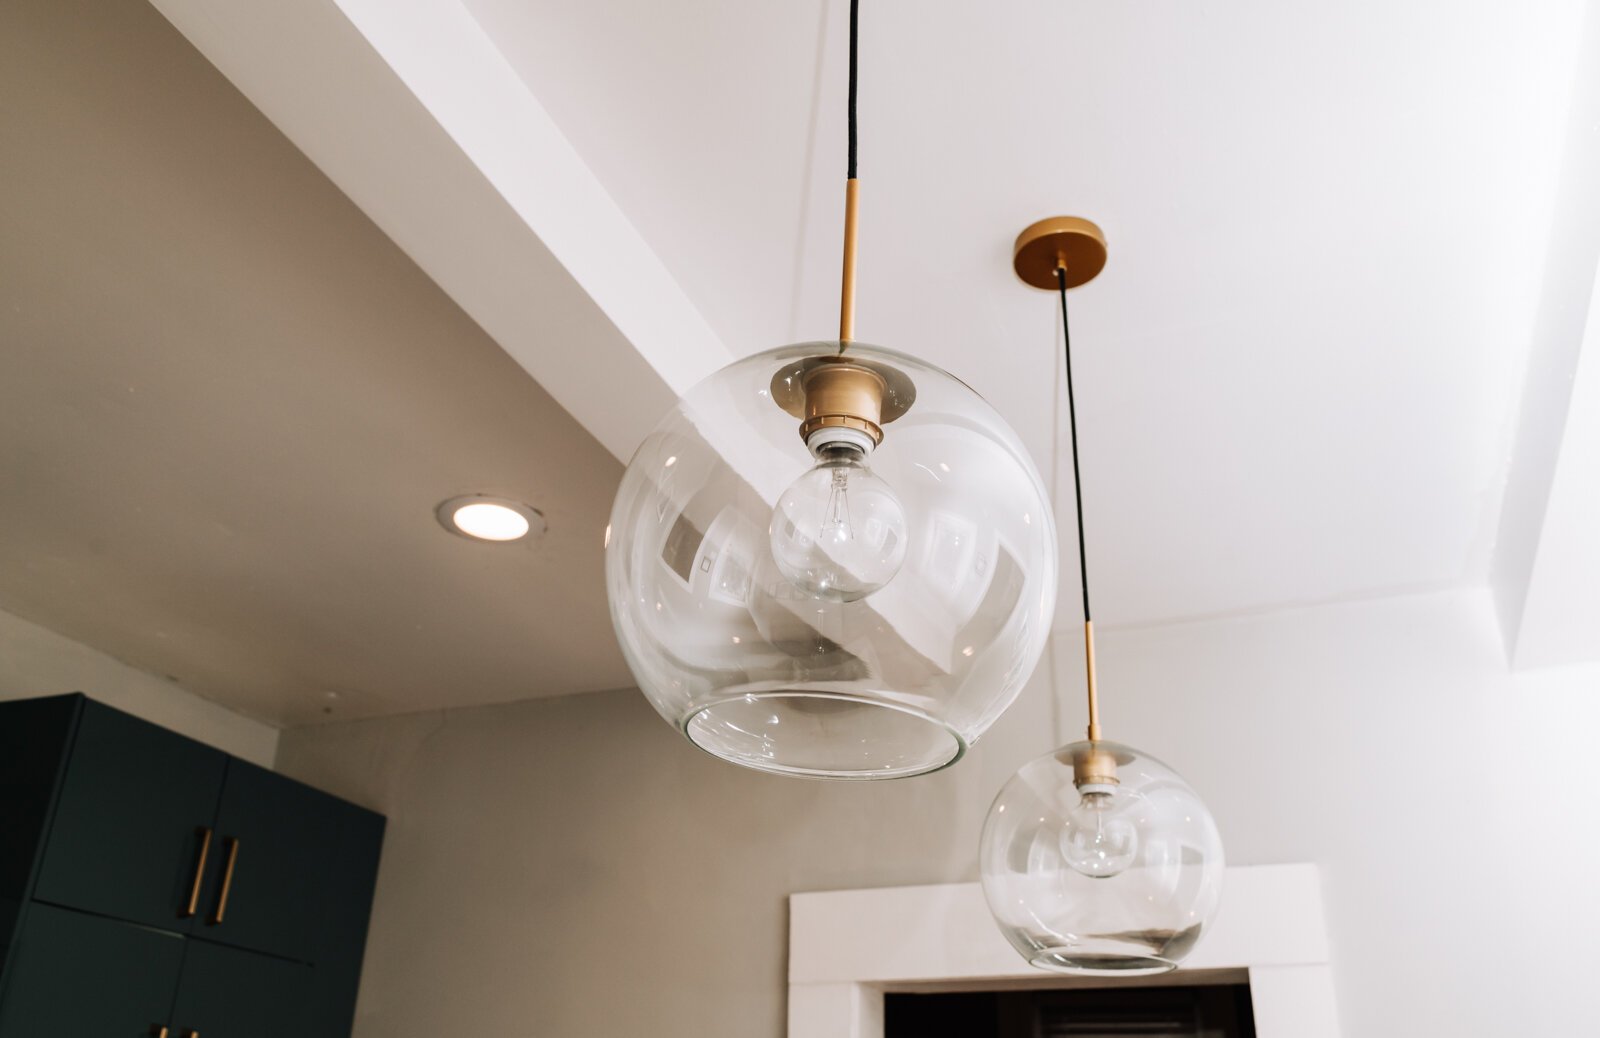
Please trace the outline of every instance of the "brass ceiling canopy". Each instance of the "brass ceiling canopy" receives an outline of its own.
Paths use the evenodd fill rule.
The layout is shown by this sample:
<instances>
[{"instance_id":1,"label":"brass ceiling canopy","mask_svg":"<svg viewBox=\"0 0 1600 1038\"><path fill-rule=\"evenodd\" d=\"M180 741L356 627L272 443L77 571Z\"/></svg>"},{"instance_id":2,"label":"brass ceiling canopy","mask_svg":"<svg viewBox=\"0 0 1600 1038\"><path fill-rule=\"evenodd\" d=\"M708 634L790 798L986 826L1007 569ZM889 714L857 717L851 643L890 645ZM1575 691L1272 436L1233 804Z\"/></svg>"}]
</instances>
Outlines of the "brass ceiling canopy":
<instances>
[{"instance_id":1,"label":"brass ceiling canopy","mask_svg":"<svg viewBox=\"0 0 1600 1038\"><path fill-rule=\"evenodd\" d=\"M1066 270L1066 289L1078 287L1094 279L1106 265L1107 247L1103 232L1095 223L1079 217L1059 216L1038 220L1018 234L1014 248L1014 269L1020 280L1036 288L1055 291L1060 287L1056 274L1057 269Z\"/></svg>"}]
</instances>

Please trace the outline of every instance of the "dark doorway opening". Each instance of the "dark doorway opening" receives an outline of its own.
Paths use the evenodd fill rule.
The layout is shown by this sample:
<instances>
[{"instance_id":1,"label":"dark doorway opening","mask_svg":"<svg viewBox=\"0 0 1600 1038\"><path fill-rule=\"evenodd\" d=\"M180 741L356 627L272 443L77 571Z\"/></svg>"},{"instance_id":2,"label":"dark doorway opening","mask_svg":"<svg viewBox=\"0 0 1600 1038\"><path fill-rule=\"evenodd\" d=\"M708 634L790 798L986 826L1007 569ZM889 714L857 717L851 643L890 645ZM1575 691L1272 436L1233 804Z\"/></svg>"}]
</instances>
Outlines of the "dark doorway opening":
<instances>
[{"instance_id":1,"label":"dark doorway opening","mask_svg":"<svg viewBox=\"0 0 1600 1038\"><path fill-rule=\"evenodd\" d=\"M1195 986L1129 987L1094 989L922 994L890 993L885 996L886 1038L1255 1038L1250 992L1246 983Z\"/></svg>"}]
</instances>

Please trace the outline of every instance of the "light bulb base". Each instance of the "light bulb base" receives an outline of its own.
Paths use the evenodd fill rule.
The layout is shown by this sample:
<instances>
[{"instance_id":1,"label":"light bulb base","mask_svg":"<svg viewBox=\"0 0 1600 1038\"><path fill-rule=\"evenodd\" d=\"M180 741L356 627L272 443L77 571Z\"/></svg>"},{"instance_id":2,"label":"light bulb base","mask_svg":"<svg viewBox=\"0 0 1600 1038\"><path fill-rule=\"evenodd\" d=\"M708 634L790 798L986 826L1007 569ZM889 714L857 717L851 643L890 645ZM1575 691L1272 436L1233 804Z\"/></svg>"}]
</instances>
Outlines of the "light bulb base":
<instances>
[{"instance_id":1,"label":"light bulb base","mask_svg":"<svg viewBox=\"0 0 1600 1038\"><path fill-rule=\"evenodd\" d=\"M858 453L863 456L869 456L881 440L881 429L876 439L866 430L848 424L818 424L805 437L806 445L815 458L821 459L828 455L842 450Z\"/></svg>"}]
</instances>

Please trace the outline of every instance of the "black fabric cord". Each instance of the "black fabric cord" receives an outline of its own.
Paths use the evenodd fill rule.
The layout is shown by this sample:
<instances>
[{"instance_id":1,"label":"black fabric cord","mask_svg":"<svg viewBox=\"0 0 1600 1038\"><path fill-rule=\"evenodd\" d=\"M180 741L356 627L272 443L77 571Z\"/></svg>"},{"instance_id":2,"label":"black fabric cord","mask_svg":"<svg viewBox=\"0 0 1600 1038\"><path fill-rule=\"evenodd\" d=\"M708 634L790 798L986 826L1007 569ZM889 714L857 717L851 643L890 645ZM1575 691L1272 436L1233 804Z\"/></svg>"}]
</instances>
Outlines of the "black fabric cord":
<instances>
[{"instance_id":1,"label":"black fabric cord","mask_svg":"<svg viewBox=\"0 0 1600 1038\"><path fill-rule=\"evenodd\" d=\"M858 15L859 0L851 0L850 8L848 90L848 146L847 179L857 179L857 61Z\"/></svg>"},{"instance_id":2,"label":"black fabric cord","mask_svg":"<svg viewBox=\"0 0 1600 1038\"><path fill-rule=\"evenodd\" d=\"M1086 563L1085 538L1077 435L1076 428L1067 299L1066 270L1058 267L1056 274L1060 296L1063 327L1065 366L1070 438L1071 442L1077 527L1078 548L1080 563L1080 578L1084 619L1086 623L1091 620L1089 586Z\"/></svg>"}]
</instances>

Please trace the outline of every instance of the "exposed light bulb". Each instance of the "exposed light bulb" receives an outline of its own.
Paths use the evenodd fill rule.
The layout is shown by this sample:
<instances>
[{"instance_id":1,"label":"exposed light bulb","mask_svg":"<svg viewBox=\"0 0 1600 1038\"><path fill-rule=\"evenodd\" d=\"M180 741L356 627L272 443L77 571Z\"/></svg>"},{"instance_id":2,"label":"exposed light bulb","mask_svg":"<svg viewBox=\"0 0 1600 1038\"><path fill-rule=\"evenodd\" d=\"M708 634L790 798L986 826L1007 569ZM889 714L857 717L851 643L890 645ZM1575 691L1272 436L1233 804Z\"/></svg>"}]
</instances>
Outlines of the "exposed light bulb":
<instances>
[{"instance_id":1,"label":"exposed light bulb","mask_svg":"<svg viewBox=\"0 0 1600 1038\"><path fill-rule=\"evenodd\" d=\"M813 598L836 602L858 601L881 588L898 573L906 553L906 524L903 506L887 483L868 469L865 451L853 443L831 443L819 448L817 464L784 490L774 510L769 535L773 556L784 577Z\"/></svg>"},{"instance_id":2,"label":"exposed light bulb","mask_svg":"<svg viewBox=\"0 0 1600 1038\"><path fill-rule=\"evenodd\" d=\"M1119 792L1115 785L1086 784L1079 787L1080 800L1066 815L1066 824L1060 836L1060 847L1067 864L1078 873L1093 878L1109 878L1120 874L1135 861L1139 848L1139 829L1126 814L1133 798Z\"/></svg>"}]
</instances>

